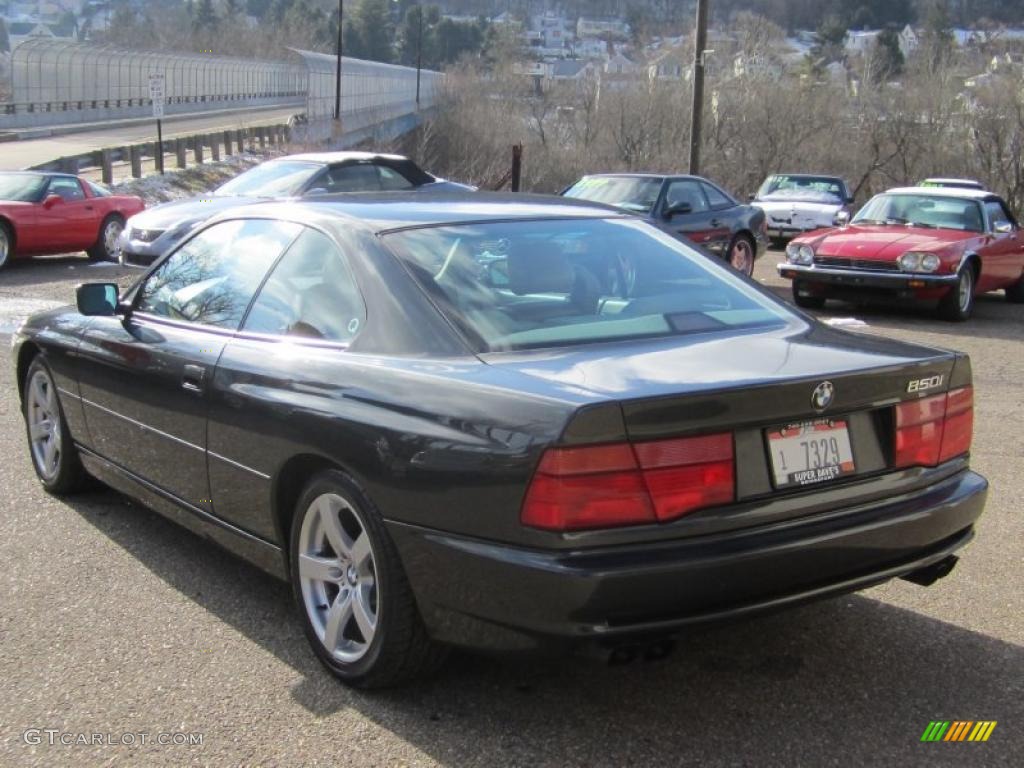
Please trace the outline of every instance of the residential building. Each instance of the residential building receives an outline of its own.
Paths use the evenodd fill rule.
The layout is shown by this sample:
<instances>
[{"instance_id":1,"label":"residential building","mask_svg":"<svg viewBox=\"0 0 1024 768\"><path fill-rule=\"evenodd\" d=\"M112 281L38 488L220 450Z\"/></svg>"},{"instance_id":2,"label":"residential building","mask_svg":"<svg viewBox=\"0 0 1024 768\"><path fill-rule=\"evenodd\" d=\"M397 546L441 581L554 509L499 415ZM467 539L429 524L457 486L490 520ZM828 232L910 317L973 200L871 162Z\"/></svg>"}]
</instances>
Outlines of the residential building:
<instances>
[{"instance_id":1,"label":"residential building","mask_svg":"<svg viewBox=\"0 0 1024 768\"><path fill-rule=\"evenodd\" d=\"M589 17L580 17L577 22L575 35L579 38L590 38L606 37L610 39L626 40L630 34L630 27L626 22L620 19L603 17L599 18Z\"/></svg>"},{"instance_id":2,"label":"residential building","mask_svg":"<svg viewBox=\"0 0 1024 768\"><path fill-rule=\"evenodd\" d=\"M684 55L678 51L670 50L663 52L651 60L647 66L647 75L652 80L677 80L688 79L690 67L686 62Z\"/></svg>"}]
</instances>

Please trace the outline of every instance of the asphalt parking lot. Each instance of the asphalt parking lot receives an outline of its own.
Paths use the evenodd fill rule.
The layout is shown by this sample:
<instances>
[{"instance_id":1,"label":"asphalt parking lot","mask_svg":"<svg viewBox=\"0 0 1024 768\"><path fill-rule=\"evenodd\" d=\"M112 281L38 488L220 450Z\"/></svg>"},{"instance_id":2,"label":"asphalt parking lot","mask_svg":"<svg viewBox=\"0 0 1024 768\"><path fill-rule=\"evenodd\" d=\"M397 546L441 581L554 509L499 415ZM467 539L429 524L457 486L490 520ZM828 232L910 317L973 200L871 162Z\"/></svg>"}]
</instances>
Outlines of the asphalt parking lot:
<instances>
[{"instance_id":1,"label":"asphalt parking lot","mask_svg":"<svg viewBox=\"0 0 1024 768\"><path fill-rule=\"evenodd\" d=\"M585 658L523 663L455 655L437 678L412 688L381 693L356 693L329 679L305 644L285 585L111 491L97 490L64 502L43 494L30 466L9 358L0 363L0 687L0 765L542 766L783 765L1024 765L1024 354L1024 309L993 295L979 300L973 321L955 326L915 311L830 305L822 318L857 318L868 324L858 330L968 351L973 359L976 403L973 466L991 481L988 508L955 573L928 589L901 582L749 622L693 632L680 640L669 660L609 668ZM76 282L127 275L115 266L90 266L84 256L14 264L0 273L0 342L6 346L17 315L70 299ZM920 743L922 732L931 720L997 720L988 743ZM773 269L777 253L758 264L757 277L785 292ZM201 734L202 744L154 744L160 734ZM60 744L60 734L101 734L101 744Z\"/></svg>"}]
</instances>

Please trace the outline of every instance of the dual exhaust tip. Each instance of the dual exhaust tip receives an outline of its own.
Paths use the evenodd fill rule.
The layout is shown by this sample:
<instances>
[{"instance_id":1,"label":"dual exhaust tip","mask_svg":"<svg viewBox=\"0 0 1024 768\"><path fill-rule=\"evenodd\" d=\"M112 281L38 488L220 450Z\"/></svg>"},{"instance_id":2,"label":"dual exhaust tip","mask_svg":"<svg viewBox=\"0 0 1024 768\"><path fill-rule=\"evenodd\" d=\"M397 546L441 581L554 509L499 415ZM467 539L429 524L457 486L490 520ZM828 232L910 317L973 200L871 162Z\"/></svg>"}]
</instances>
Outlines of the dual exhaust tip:
<instances>
[{"instance_id":1,"label":"dual exhaust tip","mask_svg":"<svg viewBox=\"0 0 1024 768\"><path fill-rule=\"evenodd\" d=\"M674 642L672 638L665 637L642 643L626 644L613 647L608 652L607 660L608 666L623 666L638 660L650 662L657 661L667 658L674 649Z\"/></svg>"}]
</instances>

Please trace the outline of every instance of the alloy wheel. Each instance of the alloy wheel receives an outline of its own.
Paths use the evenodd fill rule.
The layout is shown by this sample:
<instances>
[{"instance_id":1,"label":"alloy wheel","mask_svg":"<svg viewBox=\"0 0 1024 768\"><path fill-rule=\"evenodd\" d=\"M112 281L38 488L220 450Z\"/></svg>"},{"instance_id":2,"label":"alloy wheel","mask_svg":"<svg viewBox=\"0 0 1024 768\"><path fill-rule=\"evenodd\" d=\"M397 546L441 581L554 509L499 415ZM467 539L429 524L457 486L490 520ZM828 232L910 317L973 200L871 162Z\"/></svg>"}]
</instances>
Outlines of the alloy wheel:
<instances>
[{"instance_id":1,"label":"alloy wheel","mask_svg":"<svg viewBox=\"0 0 1024 768\"><path fill-rule=\"evenodd\" d=\"M974 280L973 271L969 266L963 270L957 287L958 293L958 305L962 313L967 313L971 305L973 294L973 284Z\"/></svg>"},{"instance_id":2,"label":"alloy wheel","mask_svg":"<svg viewBox=\"0 0 1024 768\"><path fill-rule=\"evenodd\" d=\"M8 259L10 251L10 240L6 228L2 225L0 225L0 267L3 267Z\"/></svg>"},{"instance_id":3,"label":"alloy wheel","mask_svg":"<svg viewBox=\"0 0 1024 768\"><path fill-rule=\"evenodd\" d=\"M377 632L379 600L374 552L364 523L354 506L337 493L325 493L315 498L307 508L299 536L298 557L298 572L303 604L316 635L328 653L339 662L353 663L366 654Z\"/></svg>"},{"instance_id":4,"label":"alloy wheel","mask_svg":"<svg viewBox=\"0 0 1024 768\"><path fill-rule=\"evenodd\" d=\"M747 275L751 275L753 268L753 256L751 247L748 241L742 238L740 238L735 241L730 252L730 264L737 270Z\"/></svg>"},{"instance_id":5,"label":"alloy wheel","mask_svg":"<svg viewBox=\"0 0 1024 768\"><path fill-rule=\"evenodd\" d=\"M62 448L60 415L55 386L49 375L44 370L37 370L29 381L27 397L27 412L31 449L33 460L40 474L47 480L55 478L59 470Z\"/></svg>"},{"instance_id":6,"label":"alloy wheel","mask_svg":"<svg viewBox=\"0 0 1024 768\"><path fill-rule=\"evenodd\" d=\"M117 219L110 219L107 223L104 229L103 236L103 244L107 255L113 255L116 253L118 240L124 228L122 222Z\"/></svg>"}]
</instances>

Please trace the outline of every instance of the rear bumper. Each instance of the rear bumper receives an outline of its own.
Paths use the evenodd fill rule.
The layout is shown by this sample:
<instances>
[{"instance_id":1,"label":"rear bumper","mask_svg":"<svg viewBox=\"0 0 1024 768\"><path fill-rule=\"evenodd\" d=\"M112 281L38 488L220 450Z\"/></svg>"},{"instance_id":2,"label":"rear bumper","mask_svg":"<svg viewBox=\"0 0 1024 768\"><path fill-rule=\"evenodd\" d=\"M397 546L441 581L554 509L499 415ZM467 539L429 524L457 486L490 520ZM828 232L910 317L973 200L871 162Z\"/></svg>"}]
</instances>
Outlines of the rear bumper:
<instances>
[{"instance_id":1,"label":"rear bumper","mask_svg":"<svg viewBox=\"0 0 1024 768\"><path fill-rule=\"evenodd\" d=\"M942 275L896 272L881 272L853 269L842 269L781 263L776 266L780 276L798 281L804 285L815 285L823 287L826 292L850 290L874 290L878 292L912 296L922 294L942 293L957 284L958 275Z\"/></svg>"},{"instance_id":2,"label":"rear bumper","mask_svg":"<svg viewBox=\"0 0 1024 768\"><path fill-rule=\"evenodd\" d=\"M637 637L672 633L692 624L728 620L868 587L941 561L968 542L986 499L987 481L977 474L966 470L922 490L883 501L739 531L650 544L581 551L529 550L469 539L394 522L387 524L401 555L428 629L437 640L477 649L526 652L561 647L587 640L621 642Z\"/></svg>"}]
</instances>

